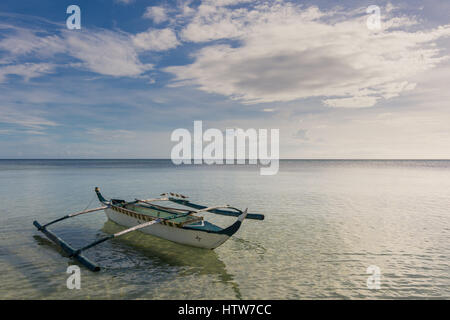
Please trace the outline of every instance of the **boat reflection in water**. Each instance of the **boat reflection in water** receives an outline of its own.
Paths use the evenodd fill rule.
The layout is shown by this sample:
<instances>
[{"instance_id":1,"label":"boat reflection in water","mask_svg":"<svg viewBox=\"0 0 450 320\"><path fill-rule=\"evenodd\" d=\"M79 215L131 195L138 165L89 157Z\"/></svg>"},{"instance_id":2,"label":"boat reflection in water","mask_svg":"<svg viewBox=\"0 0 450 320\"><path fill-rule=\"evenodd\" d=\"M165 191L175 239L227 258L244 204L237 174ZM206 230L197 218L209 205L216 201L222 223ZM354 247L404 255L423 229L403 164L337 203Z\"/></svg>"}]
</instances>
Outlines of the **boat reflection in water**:
<instances>
[{"instance_id":1,"label":"boat reflection in water","mask_svg":"<svg viewBox=\"0 0 450 320\"><path fill-rule=\"evenodd\" d=\"M134 232L125 235L120 238L104 244L103 251L100 247L94 250L97 261L103 266L106 272L114 270L133 268L134 271L145 268L157 268L159 273L167 276L186 277L192 275L215 275L223 283L229 285L234 292L237 299L241 299L241 294L238 285L234 280L233 276L227 273L226 266L220 259L218 255L214 250L210 250L183 245L179 244L140 232ZM125 228L109 220L104 223L102 231L107 234L113 234ZM104 250L106 246L108 250Z\"/></svg>"}]
</instances>

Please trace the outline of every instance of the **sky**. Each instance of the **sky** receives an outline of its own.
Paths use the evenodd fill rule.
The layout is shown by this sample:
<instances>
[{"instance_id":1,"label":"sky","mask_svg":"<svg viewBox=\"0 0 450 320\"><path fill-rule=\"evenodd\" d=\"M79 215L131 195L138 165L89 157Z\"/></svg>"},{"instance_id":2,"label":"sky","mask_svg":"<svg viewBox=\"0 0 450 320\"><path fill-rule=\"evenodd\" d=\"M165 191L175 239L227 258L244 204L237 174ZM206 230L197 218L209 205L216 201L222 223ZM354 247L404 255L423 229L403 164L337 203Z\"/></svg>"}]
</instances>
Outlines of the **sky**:
<instances>
[{"instance_id":1,"label":"sky","mask_svg":"<svg viewBox=\"0 0 450 320\"><path fill-rule=\"evenodd\" d=\"M281 1L219 0L190 1L98 0L19 1L2 0L0 6L0 158L168 158L175 143L170 140L171 133L179 127L193 131L193 120L202 120L204 128L280 129L280 158L334 159L450 159L450 2L445 0L415 1ZM67 7L74 4L81 8L81 29L67 29ZM373 11L365 11L374 4L380 8L380 28L368 27Z\"/></svg>"}]
</instances>

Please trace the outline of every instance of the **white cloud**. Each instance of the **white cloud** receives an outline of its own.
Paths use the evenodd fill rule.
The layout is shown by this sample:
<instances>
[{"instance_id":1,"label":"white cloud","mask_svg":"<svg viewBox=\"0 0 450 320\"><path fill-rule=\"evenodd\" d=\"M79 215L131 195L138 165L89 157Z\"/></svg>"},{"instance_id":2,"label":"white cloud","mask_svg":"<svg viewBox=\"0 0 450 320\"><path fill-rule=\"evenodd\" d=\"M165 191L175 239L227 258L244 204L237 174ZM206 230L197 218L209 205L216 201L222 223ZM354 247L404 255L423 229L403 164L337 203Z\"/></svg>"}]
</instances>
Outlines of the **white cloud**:
<instances>
[{"instance_id":1,"label":"white cloud","mask_svg":"<svg viewBox=\"0 0 450 320\"><path fill-rule=\"evenodd\" d=\"M301 140L308 141L309 139L308 135L308 131L304 129L300 129L294 134L294 138Z\"/></svg>"},{"instance_id":2,"label":"white cloud","mask_svg":"<svg viewBox=\"0 0 450 320\"><path fill-rule=\"evenodd\" d=\"M31 53L46 57L65 50L64 44L58 36L37 36L35 31L22 28L18 28L13 26L2 26L6 29L11 29L12 33L8 36L5 36L0 42L0 50L7 51L15 57L22 55L31 54Z\"/></svg>"},{"instance_id":3,"label":"white cloud","mask_svg":"<svg viewBox=\"0 0 450 320\"><path fill-rule=\"evenodd\" d=\"M188 25L181 30L181 38L186 41L199 42L203 42L220 39L236 38L243 35L247 32L244 28L248 27L248 20L252 18L246 15L249 13L247 9L232 9L224 7L219 7L213 4L201 4L197 9L197 11Z\"/></svg>"},{"instance_id":4,"label":"white cloud","mask_svg":"<svg viewBox=\"0 0 450 320\"><path fill-rule=\"evenodd\" d=\"M222 6L231 6L240 4L247 3L254 1L255 0L206 0L202 2L205 4L212 5L219 7Z\"/></svg>"},{"instance_id":5,"label":"white cloud","mask_svg":"<svg viewBox=\"0 0 450 320\"><path fill-rule=\"evenodd\" d=\"M23 77L27 81L32 78L39 77L39 76L53 72L55 65L47 63L23 63L25 64L9 65L0 68L0 83L5 82L8 75L18 75Z\"/></svg>"},{"instance_id":6,"label":"white cloud","mask_svg":"<svg viewBox=\"0 0 450 320\"><path fill-rule=\"evenodd\" d=\"M67 53L80 60L85 68L100 74L114 76L137 76L152 68L152 65L141 63L132 41L128 34L103 30L96 32L79 33L77 32L65 32L64 40L67 46Z\"/></svg>"},{"instance_id":7,"label":"white cloud","mask_svg":"<svg viewBox=\"0 0 450 320\"><path fill-rule=\"evenodd\" d=\"M130 4L134 2L134 0L115 0L116 3L118 3L126 5Z\"/></svg>"},{"instance_id":8,"label":"white cloud","mask_svg":"<svg viewBox=\"0 0 450 320\"><path fill-rule=\"evenodd\" d=\"M167 28L165 29L151 29L145 32L139 33L133 37L133 44L139 49L155 51L163 51L174 48L180 44L173 30Z\"/></svg>"},{"instance_id":9,"label":"white cloud","mask_svg":"<svg viewBox=\"0 0 450 320\"><path fill-rule=\"evenodd\" d=\"M149 6L151 7L147 7L145 12L143 16L146 18L151 19L156 23L158 24L168 20L168 18L165 7L160 6Z\"/></svg>"},{"instance_id":10,"label":"white cloud","mask_svg":"<svg viewBox=\"0 0 450 320\"><path fill-rule=\"evenodd\" d=\"M0 41L0 49L10 53L5 61L10 64L0 70L0 81L5 79L5 74L15 74L22 75L27 79L52 71L49 64L29 64L17 65L13 64L15 60L39 57L48 58L58 54L64 54L76 58L80 63L65 64L64 66L80 67L99 74L113 76L125 76L134 77L139 76L151 69L154 65L141 63L137 51L143 49L163 50L173 45L173 35L166 29L160 31L156 30L149 36L136 43L140 46L135 46L135 38L131 35L124 32L99 29L85 30L81 32L62 30L59 35L43 36L39 35L33 30L17 29ZM30 66L30 70L23 70L23 66Z\"/></svg>"},{"instance_id":11,"label":"white cloud","mask_svg":"<svg viewBox=\"0 0 450 320\"><path fill-rule=\"evenodd\" d=\"M0 123L5 123L15 125L34 132L40 132L46 127L53 126L57 126L58 124L52 121L45 118L40 115L41 112L37 111L29 111L31 110L23 111L16 108L12 108L5 106L0 106Z\"/></svg>"},{"instance_id":12,"label":"white cloud","mask_svg":"<svg viewBox=\"0 0 450 320\"><path fill-rule=\"evenodd\" d=\"M193 54L194 61L191 65L170 67L164 69L176 76L174 85L194 85L206 92L222 94L246 103L258 103L293 100L311 97L322 97L326 105L338 107L370 107L380 100L394 97L414 87L410 79L423 71L431 69L446 58L435 44L436 40L450 35L450 24L431 30L407 32L406 28L416 23L413 18L386 16L383 22L384 29L375 33L366 27L367 16L356 12L351 16L337 11L322 11L315 7L306 8L289 3L277 2L259 4L249 8L218 7L210 2L200 5L190 23L181 30L181 39L185 41L202 42L207 45ZM209 43L219 39L239 40L239 45Z\"/></svg>"},{"instance_id":13,"label":"white cloud","mask_svg":"<svg viewBox=\"0 0 450 320\"><path fill-rule=\"evenodd\" d=\"M137 134L134 132L129 130L117 129L90 128L92 129L88 129L86 133L90 136L92 140L106 141L106 142L110 141L125 140L131 140L136 138Z\"/></svg>"},{"instance_id":14,"label":"white cloud","mask_svg":"<svg viewBox=\"0 0 450 320\"><path fill-rule=\"evenodd\" d=\"M376 103L378 99L377 97L366 96L358 97L354 96L356 97L345 98L333 99L326 99L324 100L324 104L331 107L357 108L368 107L374 106Z\"/></svg>"},{"instance_id":15,"label":"white cloud","mask_svg":"<svg viewBox=\"0 0 450 320\"><path fill-rule=\"evenodd\" d=\"M312 97L320 97L325 105L336 107L369 107L384 99L390 99L414 88L415 84L412 79L423 71L430 70L447 58L434 42L450 34L450 24L431 30L418 30L416 19L405 16L392 16L396 10L390 3L384 10L383 30L374 32L367 29L365 10L356 9L351 12L340 12L336 9L321 12L317 7L307 7L281 1L265 2L250 2L246 0L208 0L193 9L190 1L179 2L177 14L170 18L166 8L158 6L148 7L144 15L158 23L169 20L174 28L152 29L137 34L99 29L85 29L81 32L69 32L65 30L55 35L45 35L32 29L12 28L13 32L0 39L0 49L9 52L0 62L0 81L5 81L7 74L16 74L28 79L51 72L56 67L44 64L29 64L31 70L24 70L23 65L14 63L30 57L48 58L60 53L76 58L78 62L66 65L85 69L102 75L140 77L155 66L141 62L139 55L145 51L166 51L187 42L201 43L203 48L193 53L194 62L188 65L171 67L164 69L176 76L172 85L194 85L203 91L225 95L248 104L255 103L280 102ZM234 40L233 45L225 41L214 40ZM407 31L409 26L414 26L414 31ZM180 30L178 37L174 30Z\"/></svg>"},{"instance_id":16,"label":"white cloud","mask_svg":"<svg viewBox=\"0 0 450 320\"><path fill-rule=\"evenodd\" d=\"M294 134L290 141L288 136L282 143L283 147L281 153L284 157L317 158L366 158L373 159L378 158L393 159L397 158L426 159L436 158L447 159L450 154L446 147L450 142L450 137L448 133L448 126L449 116L439 108L425 104L415 110L408 110L391 108L389 112L383 111L379 112L375 107L356 111L351 109L339 110L334 109L332 113L309 115L302 124L309 136L309 140L298 140L298 136ZM294 124L286 124L284 131L291 125L293 133L296 129Z\"/></svg>"}]
</instances>

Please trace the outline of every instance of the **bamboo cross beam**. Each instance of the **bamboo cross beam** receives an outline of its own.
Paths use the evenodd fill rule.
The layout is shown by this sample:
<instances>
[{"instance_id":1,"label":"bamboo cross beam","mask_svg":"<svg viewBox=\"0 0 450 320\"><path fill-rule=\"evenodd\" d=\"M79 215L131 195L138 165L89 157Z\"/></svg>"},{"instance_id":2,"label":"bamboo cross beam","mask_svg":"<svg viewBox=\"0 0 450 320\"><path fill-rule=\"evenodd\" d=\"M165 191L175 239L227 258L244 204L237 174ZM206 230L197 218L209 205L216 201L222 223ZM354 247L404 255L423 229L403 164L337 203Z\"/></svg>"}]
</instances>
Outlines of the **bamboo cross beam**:
<instances>
[{"instance_id":1,"label":"bamboo cross beam","mask_svg":"<svg viewBox=\"0 0 450 320\"><path fill-rule=\"evenodd\" d=\"M187 209L180 208L166 207L154 204L153 202L152 204L153 199L152 201L147 200L143 200L135 198L136 201L139 202L151 205L152 207L157 208L163 210L168 210L174 212L185 213L189 212L192 213L190 214L195 213L195 211ZM167 199L162 198L164 200L166 200ZM168 198L167 201L169 201L169 199ZM157 200L159 200L158 198Z\"/></svg>"},{"instance_id":2,"label":"bamboo cross beam","mask_svg":"<svg viewBox=\"0 0 450 320\"><path fill-rule=\"evenodd\" d=\"M168 207L161 207L156 205L150 202L157 201L171 201L171 199L169 198L159 198L143 200L139 199L134 199L138 202L140 202L152 205L156 207L173 210L176 211L181 211L185 212L190 210L185 209L174 208ZM204 208L199 210L195 210L193 211L191 210L190 209L191 214L197 213L214 210L216 209L223 208L233 209L239 212L243 212L242 211L233 207L229 205L223 205L221 206L217 206Z\"/></svg>"},{"instance_id":3,"label":"bamboo cross beam","mask_svg":"<svg viewBox=\"0 0 450 320\"><path fill-rule=\"evenodd\" d=\"M71 217L77 216L83 214L92 212L102 210L108 208L108 206L101 206L103 207L99 207L91 209L90 209L83 211L69 214L68 216Z\"/></svg>"},{"instance_id":4,"label":"bamboo cross beam","mask_svg":"<svg viewBox=\"0 0 450 320\"><path fill-rule=\"evenodd\" d=\"M221 208L227 208L237 210L238 212L242 212L241 210L234 208L228 205L223 205L225 206L217 206L209 207L194 211L193 213L207 212L213 210L215 210Z\"/></svg>"},{"instance_id":5,"label":"bamboo cross beam","mask_svg":"<svg viewBox=\"0 0 450 320\"><path fill-rule=\"evenodd\" d=\"M141 200L142 199L135 199L136 201L150 204L151 202L160 201L169 201L169 198L165 197L161 197L163 198L157 198Z\"/></svg>"},{"instance_id":6,"label":"bamboo cross beam","mask_svg":"<svg viewBox=\"0 0 450 320\"><path fill-rule=\"evenodd\" d=\"M108 208L108 206L103 206L97 208L85 210L84 211L72 213L62 217L54 220L40 227L43 228L44 228L57 222L64 220L68 218L74 217L79 215L97 211L102 210Z\"/></svg>"},{"instance_id":7,"label":"bamboo cross beam","mask_svg":"<svg viewBox=\"0 0 450 320\"><path fill-rule=\"evenodd\" d=\"M191 202L187 200L183 200L174 198L169 198L169 201L188 207L193 208L198 210L207 209L208 209L208 213L209 212L216 214L228 216L235 216L237 217L242 211L238 209L236 209L232 207L228 207L228 209L234 209L238 212L234 212L229 210L214 209L208 208L205 206L196 204ZM248 213L246 219L264 220L265 217L262 214Z\"/></svg>"}]
</instances>

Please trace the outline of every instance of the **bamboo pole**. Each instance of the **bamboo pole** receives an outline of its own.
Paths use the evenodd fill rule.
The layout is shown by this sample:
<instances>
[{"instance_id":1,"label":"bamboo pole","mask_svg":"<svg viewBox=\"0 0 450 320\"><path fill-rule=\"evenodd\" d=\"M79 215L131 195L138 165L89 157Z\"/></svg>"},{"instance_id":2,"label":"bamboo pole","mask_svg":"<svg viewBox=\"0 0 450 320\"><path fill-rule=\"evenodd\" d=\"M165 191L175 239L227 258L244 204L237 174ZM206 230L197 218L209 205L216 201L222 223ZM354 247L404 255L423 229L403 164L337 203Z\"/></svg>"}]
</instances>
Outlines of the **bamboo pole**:
<instances>
[{"instance_id":1,"label":"bamboo pole","mask_svg":"<svg viewBox=\"0 0 450 320\"><path fill-rule=\"evenodd\" d=\"M74 217L79 215L96 211L102 210L108 208L108 206L104 206L96 208L87 210L86 210L79 212L72 213L62 217L54 220L42 226L42 228L44 228L57 222L64 220L68 218Z\"/></svg>"}]
</instances>

